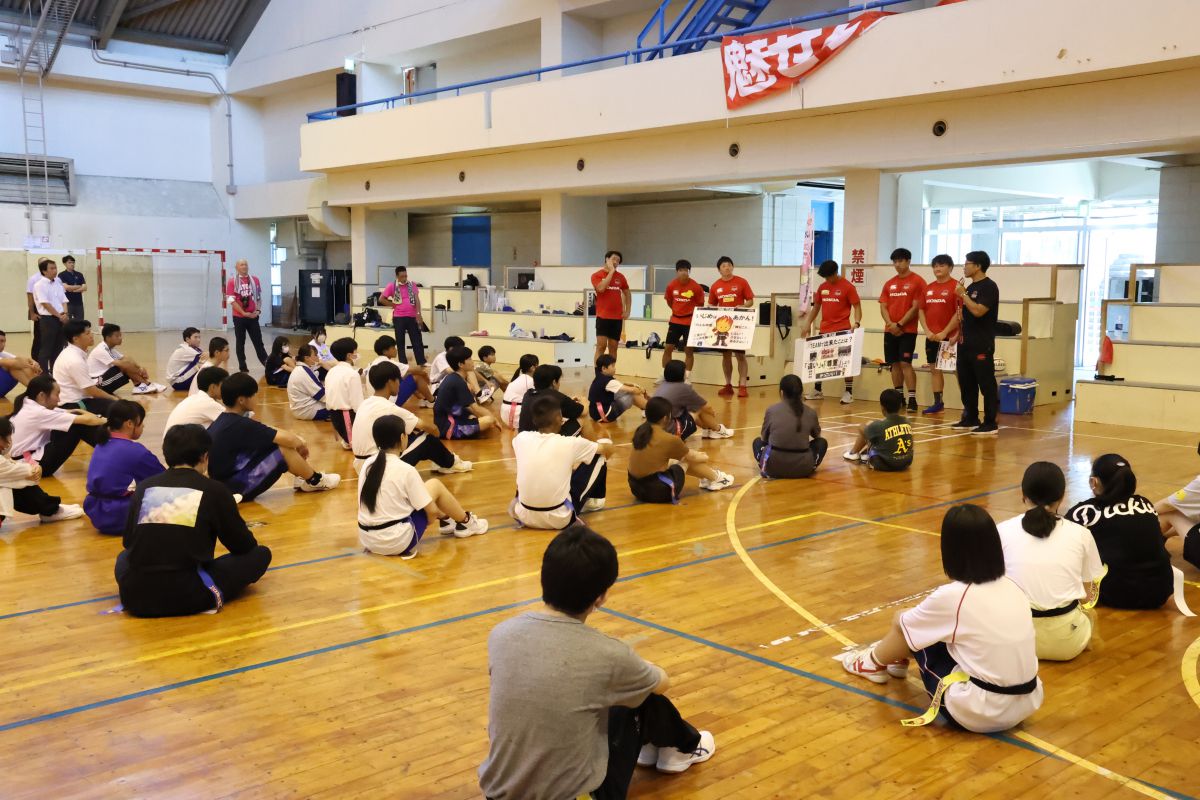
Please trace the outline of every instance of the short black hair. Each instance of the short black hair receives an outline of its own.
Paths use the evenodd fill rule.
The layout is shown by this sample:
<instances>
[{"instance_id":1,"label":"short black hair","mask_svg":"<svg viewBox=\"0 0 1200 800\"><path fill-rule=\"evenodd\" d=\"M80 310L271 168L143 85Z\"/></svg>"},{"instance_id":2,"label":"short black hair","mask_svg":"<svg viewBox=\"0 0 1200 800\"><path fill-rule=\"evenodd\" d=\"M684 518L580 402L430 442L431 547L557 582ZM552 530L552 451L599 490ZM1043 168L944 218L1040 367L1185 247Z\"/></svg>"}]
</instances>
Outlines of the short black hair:
<instances>
[{"instance_id":1,"label":"short black hair","mask_svg":"<svg viewBox=\"0 0 1200 800\"><path fill-rule=\"evenodd\" d=\"M718 269L725 263L729 263L732 267L734 264L733 259L728 256L722 256L718 258L716 265Z\"/></svg>"},{"instance_id":2,"label":"short black hair","mask_svg":"<svg viewBox=\"0 0 1200 800\"><path fill-rule=\"evenodd\" d=\"M209 453L212 443L210 435L205 428L198 424L184 424L173 426L166 431L163 442L163 455L168 467L186 466L194 467Z\"/></svg>"},{"instance_id":3,"label":"short black hair","mask_svg":"<svg viewBox=\"0 0 1200 800\"><path fill-rule=\"evenodd\" d=\"M210 339L208 351L210 357L215 357L216 354L224 350L229 348L229 341L223 337L217 336Z\"/></svg>"},{"instance_id":4,"label":"short black hair","mask_svg":"<svg viewBox=\"0 0 1200 800\"><path fill-rule=\"evenodd\" d=\"M69 262L73 264L77 262L73 255L68 254L63 257L61 262L65 263Z\"/></svg>"},{"instance_id":5,"label":"short black hair","mask_svg":"<svg viewBox=\"0 0 1200 800\"><path fill-rule=\"evenodd\" d=\"M6 337L7 335L5 331L1 330L0 331L0 337Z\"/></svg>"},{"instance_id":6,"label":"short black hair","mask_svg":"<svg viewBox=\"0 0 1200 800\"><path fill-rule=\"evenodd\" d=\"M313 355L317 353L316 348L309 344L305 344L300 346L297 352L297 359L302 360L306 358L310 355Z\"/></svg>"},{"instance_id":7,"label":"short black hair","mask_svg":"<svg viewBox=\"0 0 1200 800\"><path fill-rule=\"evenodd\" d=\"M532 376L535 389L542 390L549 388L557 381L561 380L562 375L562 371L560 367L554 364L541 364L534 369Z\"/></svg>"},{"instance_id":8,"label":"short black hair","mask_svg":"<svg viewBox=\"0 0 1200 800\"><path fill-rule=\"evenodd\" d=\"M972 504L962 504L949 509L943 519L941 527L941 553L944 572L952 580L970 584L991 582L1005 575L1004 553L995 523L983 508Z\"/></svg>"},{"instance_id":9,"label":"short black hair","mask_svg":"<svg viewBox=\"0 0 1200 800\"><path fill-rule=\"evenodd\" d=\"M397 266L394 271L398 276L402 272L406 273L407 271L406 266Z\"/></svg>"},{"instance_id":10,"label":"short black hair","mask_svg":"<svg viewBox=\"0 0 1200 800\"><path fill-rule=\"evenodd\" d=\"M205 392L213 385L221 385L229 376L229 372L220 367L210 366L200 370L197 374L195 379L198 391Z\"/></svg>"},{"instance_id":11,"label":"short black hair","mask_svg":"<svg viewBox=\"0 0 1200 800\"><path fill-rule=\"evenodd\" d=\"M616 255L620 259L623 264L624 260L623 255L619 250L610 250L605 253L604 257L604 261L607 261L611 256Z\"/></svg>"},{"instance_id":12,"label":"short black hair","mask_svg":"<svg viewBox=\"0 0 1200 800\"><path fill-rule=\"evenodd\" d=\"M603 369L616 364L616 358L610 354L606 353L601 355L596 359L595 368L596 375L599 376Z\"/></svg>"},{"instance_id":13,"label":"short black hair","mask_svg":"<svg viewBox=\"0 0 1200 800\"><path fill-rule=\"evenodd\" d=\"M676 262L675 267L676 271L683 269L690 271L692 268L690 261L686 259L681 259Z\"/></svg>"},{"instance_id":14,"label":"short black hair","mask_svg":"<svg viewBox=\"0 0 1200 800\"><path fill-rule=\"evenodd\" d=\"M14 428L12 424L10 416L0 417L0 438L11 439L14 433Z\"/></svg>"},{"instance_id":15,"label":"short black hair","mask_svg":"<svg viewBox=\"0 0 1200 800\"><path fill-rule=\"evenodd\" d=\"M558 398L547 395L534 397L531 407L531 414L534 427L539 431L550 426L554 422L555 416L561 416L561 406Z\"/></svg>"},{"instance_id":16,"label":"short black hair","mask_svg":"<svg viewBox=\"0 0 1200 800\"><path fill-rule=\"evenodd\" d=\"M672 359L664 368L663 374L665 382L672 383L676 383L683 382L686 376L685 363L676 359Z\"/></svg>"},{"instance_id":17,"label":"short black hair","mask_svg":"<svg viewBox=\"0 0 1200 800\"><path fill-rule=\"evenodd\" d=\"M583 614L614 585L618 576L618 563L616 549L607 539L578 521L560 532L549 544L543 556L541 571L541 582L544 602L557 610L573 615Z\"/></svg>"},{"instance_id":18,"label":"short black hair","mask_svg":"<svg viewBox=\"0 0 1200 800\"><path fill-rule=\"evenodd\" d=\"M465 342L461 337L455 336L449 336L444 341L444 350L448 352L452 347L465 346Z\"/></svg>"},{"instance_id":19,"label":"short black hair","mask_svg":"<svg viewBox=\"0 0 1200 800\"><path fill-rule=\"evenodd\" d=\"M398 343L394 337L387 335L381 335L375 342L373 348L375 353L381 356L385 354L387 350L397 347Z\"/></svg>"},{"instance_id":20,"label":"short black hair","mask_svg":"<svg viewBox=\"0 0 1200 800\"><path fill-rule=\"evenodd\" d=\"M912 257L911 251L905 248L897 248L891 253L890 260L893 261L911 261Z\"/></svg>"},{"instance_id":21,"label":"short black hair","mask_svg":"<svg viewBox=\"0 0 1200 800\"><path fill-rule=\"evenodd\" d=\"M495 354L495 348L490 345L485 345L480 347L477 354L480 360L483 360Z\"/></svg>"},{"instance_id":22,"label":"short black hair","mask_svg":"<svg viewBox=\"0 0 1200 800\"><path fill-rule=\"evenodd\" d=\"M73 341L76 338L90 330L92 324L87 320L68 320L63 326L63 337L68 343Z\"/></svg>"},{"instance_id":23,"label":"short black hair","mask_svg":"<svg viewBox=\"0 0 1200 800\"><path fill-rule=\"evenodd\" d=\"M897 414L903 407L904 398L900 391L893 389L886 389L881 392L879 400L884 411L888 414Z\"/></svg>"},{"instance_id":24,"label":"short black hair","mask_svg":"<svg viewBox=\"0 0 1200 800\"><path fill-rule=\"evenodd\" d=\"M932 266L944 265L953 268L954 262L951 256L947 254L939 254L934 257L931 262Z\"/></svg>"},{"instance_id":25,"label":"short black hair","mask_svg":"<svg viewBox=\"0 0 1200 800\"><path fill-rule=\"evenodd\" d=\"M106 339L115 334L121 332L120 326L114 323L107 323L102 326L101 331L102 339Z\"/></svg>"},{"instance_id":26,"label":"short black hair","mask_svg":"<svg viewBox=\"0 0 1200 800\"><path fill-rule=\"evenodd\" d=\"M186 327L182 332L182 339L186 340L192 337L192 336L201 332L198 328L194 327Z\"/></svg>"},{"instance_id":27,"label":"short black hair","mask_svg":"<svg viewBox=\"0 0 1200 800\"><path fill-rule=\"evenodd\" d=\"M450 367L453 371L457 371L465 361L471 359L473 354L471 349L461 345L452 347L447 350L447 361Z\"/></svg>"},{"instance_id":28,"label":"short black hair","mask_svg":"<svg viewBox=\"0 0 1200 800\"><path fill-rule=\"evenodd\" d=\"M50 264L55 264L54 260L49 258L45 258L38 261L39 272L44 275L47 269Z\"/></svg>"},{"instance_id":29,"label":"short black hair","mask_svg":"<svg viewBox=\"0 0 1200 800\"><path fill-rule=\"evenodd\" d=\"M227 408L235 405L239 399L247 398L255 396L259 390L258 382L247 373L238 372L227 377L221 384L221 395L222 401Z\"/></svg>"},{"instance_id":30,"label":"short black hair","mask_svg":"<svg viewBox=\"0 0 1200 800\"><path fill-rule=\"evenodd\" d=\"M391 380L399 381L401 380L400 368L395 364L389 361L384 361L371 367L368 373L368 380L372 388L376 390L383 390Z\"/></svg>"},{"instance_id":31,"label":"short black hair","mask_svg":"<svg viewBox=\"0 0 1200 800\"><path fill-rule=\"evenodd\" d=\"M342 337L333 342L330 348L330 352L334 359L338 361L346 361L349 355L357 351L358 347L357 341L349 337Z\"/></svg>"},{"instance_id":32,"label":"short black hair","mask_svg":"<svg viewBox=\"0 0 1200 800\"><path fill-rule=\"evenodd\" d=\"M992 263L989 255L984 251L980 250L968 252L964 258L965 261L977 265L982 271L986 273Z\"/></svg>"},{"instance_id":33,"label":"short black hair","mask_svg":"<svg viewBox=\"0 0 1200 800\"><path fill-rule=\"evenodd\" d=\"M833 260L826 260L821 263L817 271L819 276L825 278L838 274L839 266L837 262Z\"/></svg>"}]
</instances>

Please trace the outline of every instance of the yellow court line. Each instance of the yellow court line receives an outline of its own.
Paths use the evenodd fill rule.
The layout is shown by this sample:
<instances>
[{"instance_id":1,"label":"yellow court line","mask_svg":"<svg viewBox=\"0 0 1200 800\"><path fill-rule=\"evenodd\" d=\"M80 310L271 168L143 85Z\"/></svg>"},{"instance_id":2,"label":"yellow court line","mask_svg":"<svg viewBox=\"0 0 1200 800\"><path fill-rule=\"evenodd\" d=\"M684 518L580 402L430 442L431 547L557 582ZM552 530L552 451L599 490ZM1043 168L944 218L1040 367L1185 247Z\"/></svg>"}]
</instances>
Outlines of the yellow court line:
<instances>
[{"instance_id":1,"label":"yellow court line","mask_svg":"<svg viewBox=\"0 0 1200 800\"><path fill-rule=\"evenodd\" d=\"M1184 654L1181 667L1183 683L1191 698L1200 707L1200 680L1197 675L1198 663L1200 659L1200 638L1197 638L1187 649Z\"/></svg>"},{"instance_id":2,"label":"yellow court line","mask_svg":"<svg viewBox=\"0 0 1200 800\"><path fill-rule=\"evenodd\" d=\"M1011 731L1012 736L1050 753L1066 761L1089 771L1095 774L1113 781L1145 796L1162 800L1170 800L1170 796L1149 786L1137 779L1128 777L1110 770L1084 758L1076 755L1024 731Z\"/></svg>"},{"instance_id":3,"label":"yellow court line","mask_svg":"<svg viewBox=\"0 0 1200 800\"><path fill-rule=\"evenodd\" d=\"M755 563L742 544L736 525L736 513L742 498L760 479L756 476L741 487L734 497L727 509L726 520L726 530L733 549L746 567L757 580L783 603L821 631L845 646L850 647L856 645L853 641L821 620L795 601L768 578Z\"/></svg>"},{"instance_id":4,"label":"yellow court line","mask_svg":"<svg viewBox=\"0 0 1200 800\"><path fill-rule=\"evenodd\" d=\"M823 511L818 511L817 514L855 522L867 525L872 525L891 528L905 531L940 537L939 533L896 524L829 512Z\"/></svg>"}]
</instances>

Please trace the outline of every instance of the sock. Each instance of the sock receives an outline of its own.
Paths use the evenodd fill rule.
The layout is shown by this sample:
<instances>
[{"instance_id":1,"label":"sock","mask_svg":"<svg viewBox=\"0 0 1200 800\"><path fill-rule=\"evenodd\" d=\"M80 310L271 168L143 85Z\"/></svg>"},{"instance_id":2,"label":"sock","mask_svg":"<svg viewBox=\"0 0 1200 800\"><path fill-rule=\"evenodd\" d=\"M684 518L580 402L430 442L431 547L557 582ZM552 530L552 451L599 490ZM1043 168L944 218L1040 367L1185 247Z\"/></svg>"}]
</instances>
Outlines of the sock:
<instances>
[{"instance_id":1,"label":"sock","mask_svg":"<svg viewBox=\"0 0 1200 800\"><path fill-rule=\"evenodd\" d=\"M852 392L853 388L853 379L845 379L844 383L846 392Z\"/></svg>"},{"instance_id":2,"label":"sock","mask_svg":"<svg viewBox=\"0 0 1200 800\"><path fill-rule=\"evenodd\" d=\"M893 389L903 395L904 393L904 389L903 385L898 385L900 386L894 386Z\"/></svg>"},{"instance_id":3,"label":"sock","mask_svg":"<svg viewBox=\"0 0 1200 800\"><path fill-rule=\"evenodd\" d=\"M910 402L915 402L916 398L916 389L907 389L907 396Z\"/></svg>"},{"instance_id":4,"label":"sock","mask_svg":"<svg viewBox=\"0 0 1200 800\"><path fill-rule=\"evenodd\" d=\"M937 403L942 403L942 392L934 392L935 405Z\"/></svg>"},{"instance_id":5,"label":"sock","mask_svg":"<svg viewBox=\"0 0 1200 800\"><path fill-rule=\"evenodd\" d=\"M313 475L305 482L312 486L318 486L323 476L321 473L314 471Z\"/></svg>"}]
</instances>

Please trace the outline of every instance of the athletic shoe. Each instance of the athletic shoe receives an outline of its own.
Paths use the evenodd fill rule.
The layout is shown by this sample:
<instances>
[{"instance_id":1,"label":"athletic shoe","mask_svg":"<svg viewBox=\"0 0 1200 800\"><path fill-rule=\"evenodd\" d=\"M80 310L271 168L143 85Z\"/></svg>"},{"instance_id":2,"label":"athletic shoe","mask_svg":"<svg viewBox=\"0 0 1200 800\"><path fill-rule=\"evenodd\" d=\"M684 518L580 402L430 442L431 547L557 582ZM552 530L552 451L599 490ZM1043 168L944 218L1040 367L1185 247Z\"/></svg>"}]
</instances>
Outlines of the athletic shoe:
<instances>
[{"instance_id":1,"label":"athletic shoe","mask_svg":"<svg viewBox=\"0 0 1200 800\"><path fill-rule=\"evenodd\" d=\"M723 439L732 437L734 435L732 431L722 424L717 430L704 429L702 438L715 439Z\"/></svg>"},{"instance_id":2,"label":"athletic shoe","mask_svg":"<svg viewBox=\"0 0 1200 800\"><path fill-rule=\"evenodd\" d=\"M847 451L843 453L843 458L848 461L856 462L860 461L860 454L857 452L851 451Z\"/></svg>"},{"instance_id":3,"label":"athletic shoe","mask_svg":"<svg viewBox=\"0 0 1200 800\"><path fill-rule=\"evenodd\" d=\"M748 398L748 387L744 385L740 385L738 389L737 396L740 398Z\"/></svg>"},{"instance_id":4,"label":"athletic shoe","mask_svg":"<svg viewBox=\"0 0 1200 800\"><path fill-rule=\"evenodd\" d=\"M970 433L973 435L998 435L998 426L994 423L990 424L982 424L972 429Z\"/></svg>"},{"instance_id":5,"label":"athletic shoe","mask_svg":"<svg viewBox=\"0 0 1200 800\"><path fill-rule=\"evenodd\" d=\"M440 518L438 525L439 533L444 536L454 535L457 524L451 517Z\"/></svg>"},{"instance_id":6,"label":"athletic shoe","mask_svg":"<svg viewBox=\"0 0 1200 800\"><path fill-rule=\"evenodd\" d=\"M844 405L854 403L854 398L851 392L848 390L843 392L843 394L839 402Z\"/></svg>"},{"instance_id":7,"label":"athletic shoe","mask_svg":"<svg viewBox=\"0 0 1200 800\"><path fill-rule=\"evenodd\" d=\"M823 400L823 396L822 392L818 390L818 391L807 392L803 396L804 400L816 401Z\"/></svg>"},{"instance_id":8,"label":"athletic shoe","mask_svg":"<svg viewBox=\"0 0 1200 800\"><path fill-rule=\"evenodd\" d=\"M640 750L637 760L637 765L645 767L651 767L655 766L658 760L660 750L657 746L647 743Z\"/></svg>"},{"instance_id":9,"label":"athletic shoe","mask_svg":"<svg viewBox=\"0 0 1200 800\"><path fill-rule=\"evenodd\" d=\"M61 504L54 513L47 515L40 515L40 521L43 523L49 523L74 519L84 516L84 511L81 506L72 504Z\"/></svg>"},{"instance_id":10,"label":"athletic shoe","mask_svg":"<svg viewBox=\"0 0 1200 800\"><path fill-rule=\"evenodd\" d=\"M241 504L244 499L243 495L239 493L234 493L232 496L236 504Z\"/></svg>"},{"instance_id":11,"label":"athletic shoe","mask_svg":"<svg viewBox=\"0 0 1200 800\"><path fill-rule=\"evenodd\" d=\"M487 520L479 518L474 514L466 511L467 515L466 521L460 523L456 523L452 534L457 538L468 538L474 535L484 535L488 530L488 524Z\"/></svg>"},{"instance_id":12,"label":"athletic shoe","mask_svg":"<svg viewBox=\"0 0 1200 800\"><path fill-rule=\"evenodd\" d=\"M433 471L442 474L450 474L467 472L472 470L473 466L472 462L466 461L455 455L454 463L449 467L434 467Z\"/></svg>"},{"instance_id":13,"label":"athletic shoe","mask_svg":"<svg viewBox=\"0 0 1200 800\"><path fill-rule=\"evenodd\" d=\"M165 385L154 383L150 383L149 385L153 393L160 393L168 391L168 387Z\"/></svg>"},{"instance_id":14,"label":"athletic shoe","mask_svg":"<svg viewBox=\"0 0 1200 800\"><path fill-rule=\"evenodd\" d=\"M418 555L419 549L419 544L400 555L401 560L409 560L414 559Z\"/></svg>"},{"instance_id":15,"label":"athletic shoe","mask_svg":"<svg viewBox=\"0 0 1200 800\"><path fill-rule=\"evenodd\" d=\"M352 445L348 442L339 438L337 440L340 445L342 449L347 450L347 451L352 450Z\"/></svg>"},{"instance_id":16,"label":"athletic shoe","mask_svg":"<svg viewBox=\"0 0 1200 800\"><path fill-rule=\"evenodd\" d=\"M870 653L874 646L870 646L862 649L849 651L841 655L839 659L847 672L863 677L872 682L879 684L884 684L889 680L889 674L887 668L876 664Z\"/></svg>"},{"instance_id":17,"label":"athletic shoe","mask_svg":"<svg viewBox=\"0 0 1200 800\"><path fill-rule=\"evenodd\" d=\"M315 485L311 484L306 480L296 478L297 488L303 492L315 492L331 490L337 487L341 480L340 475L332 473L322 473L319 482Z\"/></svg>"},{"instance_id":18,"label":"athletic shoe","mask_svg":"<svg viewBox=\"0 0 1200 800\"><path fill-rule=\"evenodd\" d=\"M488 386L481 390L477 399L479 404L485 404L491 401L494 393L494 387Z\"/></svg>"},{"instance_id":19,"label":"athletic shoe","mask_svg":"<svg viewBox=\"0 0 1200 800\"><path fill-rule=\"evenodd\" d=\"M689 370L685 371L685 376L684 383L689 385L691 384L690 375L691 377L691 372L692 371Z\"/></svg>"},{"instance_id":20,"label":"athletic shoe","mask_svg":"<svg viewBox=\"0 0 1200 800\"><path fill-rule=\"evenodd\" d=\"M715 753L715 740L712 733L708 731L700 731L700 740L696 749L689 752L683 752L675 748L669 747L660 748L656 765L658 772L671 773L682 773L692 765L706 761Z\"/></svg>"},{"instance_id":21,"label":"athletic shoe","mask_svg":"<svg viewBox=\"0 0 1200 800\"><path fill-rule=\"evenodd\" d=\"M152 393L154 391L149 384L144 383L136 386L130 392L135 395L140 395Z\"/></svg>"},{"instance_id":22,"label":"athletic shoe","mask_svg":"<svg viewBox=\"0 0 1200 800\"><path fill-rule=\"evenodd\" d=\"M701 479L700 483L700 488L710 491L719 491L733 485L734 481L733 475L717 470L717 478L710 480Z\"/></svg>"},{"instance_id":23,"label":"athletic shoe","mask_svg":"<svg viewBox=\"0 0 1200 800\"><path fill-rule=\"evenodd\" d=\"M891 677L903 680L907 679L909 664L909 659L906 658L886 665L886 671Z\"/></svg>"},{"instance_id":24,"label":"athletic shoe","mask_svg":"<svg viewBox=\"0 0 1200 800\"><path fill-rule=\"evenodd\" d=\"M586 500L581 510L581 513L586 513L594 511L598 511L604 508L606 502L604 498L591 498Z\"/></svg>"},{"instance_id":25,"label":"athletic shoe","mask_svg":"<svg viewBox=\"0 0 1200 800\"><path fill-rule=\"evenodd\" d=\"M660 375L660 376L655 379L654 384L656 386L660 385L665 381L664 377Z\"/></svg>"},{"instance_id":26,"label":"athletic shoe","mask_svg":"<svg viewBox=\"0 0 1200 800\"><path fill-rule=\"evenodd\" d=\"M936 401L934 404L922 410L922 414L929 415L940 413L944 410L944 403L940 401Z\"/></svg>"},{"instance_id":27,"label":"athletic shoe","mask_svg":"<svg viewBox=\"0 0 1200 800\"><path fill-rule=\"evenodd\" d=\"M732 397L734 393L733 386L727 382L722 388L718 390L718 395L724 397Z\"/></svg>"},{"instance_id":28,"label":"athletic shoe","mask_svg":"<svg viewBox=\"0 0 1200 800\"><path fill-rule=\"evenodd\" d=\"M950 427L956 429L972 429L981 426L979 420L968 420L964 418L949 426Z\"/></svg>"},{"instance_id":29,"label":"athletic shoe","mask_svg":"<svg viewBox=\"0 0 1200 800\"><path fill-rule=\"evenodd\" d=\"M907 403L907 410L914 413L918 411L918 407L917 400L913 397L909 397Z\"/></svg>"},{"instance_id":30,"label":"athletic shoe","mask_svg":"<svg viewBox=\"0 0 1200 800\"><path fill-rule=\"evenodd\" d=\"M434 403L423 399L420 399L418 406L420 408L434 408Z\"/></svg>"}]
</instances>

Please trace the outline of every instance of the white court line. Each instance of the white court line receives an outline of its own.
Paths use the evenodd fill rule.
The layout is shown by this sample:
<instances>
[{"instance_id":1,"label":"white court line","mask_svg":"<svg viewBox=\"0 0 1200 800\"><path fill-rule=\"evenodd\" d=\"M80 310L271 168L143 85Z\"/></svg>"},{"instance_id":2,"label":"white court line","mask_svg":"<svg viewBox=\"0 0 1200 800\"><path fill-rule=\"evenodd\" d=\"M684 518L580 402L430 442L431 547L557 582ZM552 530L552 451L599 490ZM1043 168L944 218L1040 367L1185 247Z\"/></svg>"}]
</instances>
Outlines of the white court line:
<instances>
[{"instance_id":1,"label":"white court line","mask_svg":"<svg viewBox=\"0 0 1200 800\"><path fill-rule=\"evenodd\" d=\"M934 589L930 589L854 613L826 625L826 628L868 617L890 608L911 603L929 594ZM824 632L822 627L811 627L801 631L775 639L766 644L757 645L761 649L767 649L780 646L784 644L804 638L815 633Z\"/></svg>"}]
</instances>

